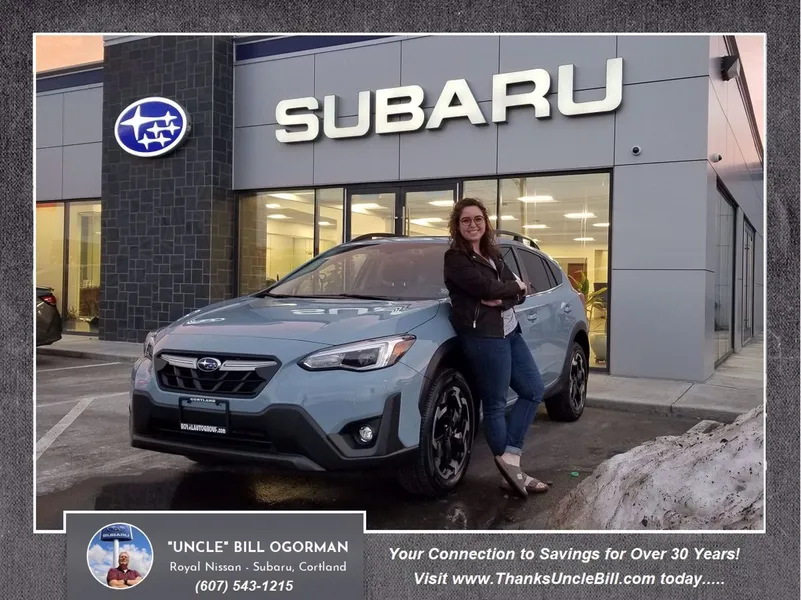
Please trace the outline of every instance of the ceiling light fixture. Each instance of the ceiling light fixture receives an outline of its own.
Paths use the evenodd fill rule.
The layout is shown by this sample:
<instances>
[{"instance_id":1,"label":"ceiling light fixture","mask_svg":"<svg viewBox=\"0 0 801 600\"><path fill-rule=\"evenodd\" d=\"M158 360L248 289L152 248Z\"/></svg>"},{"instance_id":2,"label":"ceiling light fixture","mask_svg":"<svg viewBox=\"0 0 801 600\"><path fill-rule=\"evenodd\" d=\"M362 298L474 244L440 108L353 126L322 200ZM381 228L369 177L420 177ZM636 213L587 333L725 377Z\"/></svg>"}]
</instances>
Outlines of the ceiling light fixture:
<instances>
[{"instance_id":1,"label":"ceiling light fixture","mask_svg":"<svg viewBox=\"0 0 801 600\"><path fill-rule=\"evenodd\" d=\"M595 238L589 237L577 237L579 238L574 238L574 241L581 242L588 242L595 241Z\"/></svg>"},{"instance_id":2,"label":"ceiling light fixture","mask_svg":"<svg viewBox=\"0 0 801 600\"><path fill-rule=\"evenodd\" d=\"M563 215L569 219L582 219L595 218L595 214L588 212L584 212L580 213L570 213Z\"/></svg>"},{"instance_id":3,"label":"ceiling light fixture","mask_svg":"<svg viewBox=\"0 0 801 600\"><path fill-rule=\"evenodd\" d=\"M269 215L266 217L273 219L289 219L291 218L287 216L282 214L272 214L274 215Z\"/></svg>"},{"instance_id":4,"label":"ceiling light fixture","mask_svg":"<svg viewBox=\"0 0 801 600\"><path fill-rule=\"evenodd\" d=\"M518 200L525 203L548 203L555 202L554 197L547 195L535 195L533 196L527 196L519 197Z\"/></svg>"},{"instance_id":5,"label":"ceiling light fixture","mask_svg":"<svg viewBox=\"0 0 801 600\"><path fill-rule=\"evenodd\" d=\"M433 223L443 222L444 219L436 217L430 218L411 219L410 222L417 225L424 226L429 226Z\"/></svg>"},{"instance_id":6,"label":"ceiling light fixture","mask_svg":"<svg viewBox=\"0 0 801 600\"><path fill-rule=\"evenodd\" d=\"M265 207L271 209L277 209L281 208L281 205L277 204L267 203L269 204L265 204Z\"/></svg>"},{"instance_id":7,"label":"ceiling light fixture","mask_svg":"<svg viewBox=\"0 0 801 600\"><path fill-rule=\"evenodd\" d=\"M523 228L526 229L544 229L548 228L548 226L544 224L536 223L538 224L534 224L524 225Z\"/></svg>"},{"instance_id":8,"label":"ceiling light fixture","mask_svg":"<svg viewBox=\"0 0 801 600\"><path fill-rule=\"evenodd\" d=\"M319 220L318 225L323 226L330 226L331 224L330 222L326 221L320 221Z\"/></svg>"},{"instance_id":9,"label":"ceiling light fixture","mask_svg":"<svg viewBox=\"0 0 801 600\"><path fill-rule=\"evenodd\" d=\"M452 200L436 200L434 201L430 201L429 204L433 206L442 207L450 207L454 205L454 201Z\"/></svg>"},{"instance_id":10,"label":"ceiling light fixture","mask_svg":"<svg viewBox=\"0 0 801 600\"><path fill-rule=\"evenodd\" d=\"M611 225L608 223L596 223L592 225L595 227L608 227Z\"/></svg>"}]
</instances>

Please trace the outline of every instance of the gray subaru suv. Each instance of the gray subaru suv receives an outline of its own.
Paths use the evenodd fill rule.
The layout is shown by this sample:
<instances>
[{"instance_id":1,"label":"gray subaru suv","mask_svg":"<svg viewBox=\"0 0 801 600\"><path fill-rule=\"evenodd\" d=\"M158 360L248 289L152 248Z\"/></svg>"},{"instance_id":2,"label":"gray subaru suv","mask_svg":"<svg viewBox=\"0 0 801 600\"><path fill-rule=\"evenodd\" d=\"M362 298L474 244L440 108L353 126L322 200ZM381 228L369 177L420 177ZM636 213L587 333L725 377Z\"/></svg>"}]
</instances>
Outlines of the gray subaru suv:
<instances>
[{"instance_id":1,"label":"gray subaru suv","mask_svg":"<svg viewBox=\"0 0 801 600\"><path fill-rule=\"evenodd\" d=\"M393 469L404 488L418 495L439 496L453 489L465 478L482 411L449 319L450 305L443 279L443 259L449 240L441 237L410 237L375 234L363 236L318 255L264 291L207 306L147 335L143 355L133 367L129 425L132 447L187 456L197 462L255 462L305 471ZM546 389L545 404L551 420L576 421L583 413L587 393L589 342L583 298L574 290L563 270L530 240L516 234L509 240L500 231L499 242L505 261L521 279L532 283L530 295L516 309L523 336L538 363ZM517 399L510 388L509 406Z\"/></svg>"}]
</instances>

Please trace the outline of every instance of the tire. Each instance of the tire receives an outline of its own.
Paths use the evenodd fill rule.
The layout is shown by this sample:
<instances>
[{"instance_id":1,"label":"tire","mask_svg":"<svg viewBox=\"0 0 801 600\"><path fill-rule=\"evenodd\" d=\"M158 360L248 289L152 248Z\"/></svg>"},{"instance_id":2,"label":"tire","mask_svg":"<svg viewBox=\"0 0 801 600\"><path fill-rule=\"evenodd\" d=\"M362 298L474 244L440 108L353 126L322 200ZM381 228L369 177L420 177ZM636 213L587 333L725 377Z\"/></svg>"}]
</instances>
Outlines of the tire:
<instances>
[{"instance_id":1,"label":"tire","mask_svg":"<svg viewBox=\"0 0 801 600\"><path fill-rule=\"evenodd\" d=\"M398 474L399 483L407 491L415 495L437 497L447 494L460 484L469 466L476 430L476 413L470 388L465 378L455 369L448 368L438 372L422 403L420 441L414 461L402 467ZM446 460L449 454L453 456L451 461ZM457 462L456 467L452 465L453 461Z\"/></svg>"},{"instance_id":2,"label":"tire","mask_svg":"<svg viewBox=\"0 0 801 600\"><path fill-rule=\"evenodd\" d=\"M570 357L566 364L562 377L563 382L560 392L545 401L549 418L554 421L571 422L577 421L583 413L586 403L586 398L589 369L586 353L579 343L574 342L571 351Z\"/></svg>"}]
</instances>

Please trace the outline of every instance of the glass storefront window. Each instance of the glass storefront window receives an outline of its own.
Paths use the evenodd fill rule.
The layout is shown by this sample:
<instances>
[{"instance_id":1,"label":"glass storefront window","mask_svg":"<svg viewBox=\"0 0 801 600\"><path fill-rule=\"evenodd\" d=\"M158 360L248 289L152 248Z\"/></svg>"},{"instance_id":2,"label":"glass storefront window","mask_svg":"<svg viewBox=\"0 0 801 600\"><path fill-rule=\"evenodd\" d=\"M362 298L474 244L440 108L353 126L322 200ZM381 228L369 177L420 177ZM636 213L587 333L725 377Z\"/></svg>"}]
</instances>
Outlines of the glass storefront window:
<instances>
[{"instance_id":1,"label":"glass storefront window","mask_svg":"<svg viewBox=\"0 0 801 600\"><path fill-rule=\"evenodd\" d=\"M607 362L608 336L608 266L610 217L609 204L609 173L538 177L524 177L500 180L501 213L497 228L519 233L535 240L540 248L557 262L568 276L572 286L585 295L587 316L590 328L590 365L604 368Z\"/></svg>"},{"instance_id":2,"label":"glass storefront window","mask_svg":"<svg viewBox=\"0 0 801 600\"><path fill-rule=\"evenodd\" d=\"M64 312L63 284L64 276L64 226L65 212L63 203L36 203L36 243L35 251L36 273L36 285L53 289L53 292L57 299L60 312Z\"/></svg>"},{"instance_id":3,"label":"glass storefront window","mask_svg":"<svg viewBox=\"0 0 801 600\"><path fill-rule=\"evenodd\" d=\"M376 185L296 191L253 192L240 196L239 233L239 292L244 295L263 289L313 257L316 248L319 254L349 239L371 233L392 233L397 230L411 236L448 236L447 222L456 197L476 197L484 203L496 228L525 235L531 238L565 270L571 285L584 294L590 330L590 362L592 367L603 368L607 366L610 199L610 173L470 180L454 183L380 186ZM315 192L318 209L316 227L314 221L314 204ZM404 217L403 228L396 221L396 214ZM345 215L351 223L344 225Z\"/></svg>"},{"instance_id":4,"label":"glass storefront window","mask_svg":"<svg viewBox=\"0 0 801 600\"><path fill-rule=\"evenodd\" d=\"M97 333L99 329L100 277L100 228L101 204L96 201L67 202L67 258L66 262L67 278L67 286L63 306L63 329L68 332Z\"/></svg>"},{"instance_id":5,"label":"glass storefront window","mask_svg":"<svg viewBox=\"0 0 801 600\"><path fill-rule=\"evenodd\" d=\"M319 231L319 251L323 252L343 242L344 230L344 188L339 188L317 189L317 198L319 209L318 227Z\"/></svg>"},{"instance_id":6,"label":"glass storefront window","mask_svg":"<svg viewBox=\"0 0 801 600\"><path fill-rule=\"evenodd\" d=\"M718 197L718 207L716 223L716 231L718 263L715 275L716 282L715 289L715 312L716 362L722 361L732 350L733 342L732 338L733 324L734 254L735 209L720 191Z\"/></svg>"},{"instance_id":7,"label":"glass storefront window","mask_svg":"<svg viewBox=\"0 0 801 600\"><path fill-rule=\"evenodd\" d=\"M240 295L258 291L273 283L314 256L314 190L259 192L241 196L239 226L240 233Z\"/></svg>"}]
</instances>

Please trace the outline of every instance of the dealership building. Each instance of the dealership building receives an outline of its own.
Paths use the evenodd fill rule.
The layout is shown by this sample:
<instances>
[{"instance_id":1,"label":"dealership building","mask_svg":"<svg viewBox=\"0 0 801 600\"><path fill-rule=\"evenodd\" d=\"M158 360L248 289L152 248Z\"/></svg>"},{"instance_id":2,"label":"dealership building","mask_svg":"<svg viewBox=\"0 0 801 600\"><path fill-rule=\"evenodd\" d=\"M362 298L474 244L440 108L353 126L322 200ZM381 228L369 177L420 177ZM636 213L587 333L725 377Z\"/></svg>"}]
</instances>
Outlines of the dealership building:
<instances>
[{"instance_id":1,"label":"dealership building","mask_svg":"<svg viewBox=\"0 0 801 600\"><path fill-rule=\"evenodd\" d=\"M106 35L103 62L37 75L35 105L36 283L55 289L67 332L140 343L148 332L210 303L257 291L325 250L363 234L381 232L417 236L447 235L447 220L453 201L468 195L485 201L496 228L530 237L588 292L592 366L613 375L701 381L764 329L764 153L735 39L728 36L661 36L411 35L407 36L297 35L251 37Z\"/></svg>"}]
</instances>

